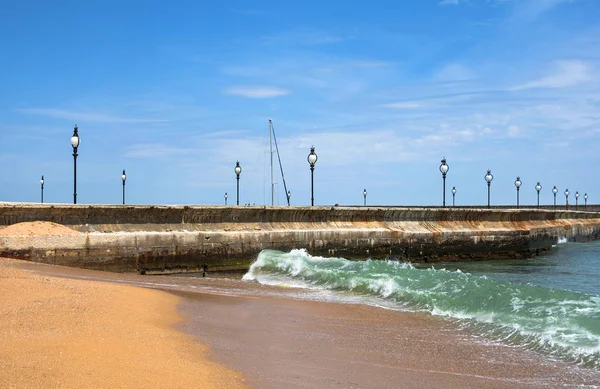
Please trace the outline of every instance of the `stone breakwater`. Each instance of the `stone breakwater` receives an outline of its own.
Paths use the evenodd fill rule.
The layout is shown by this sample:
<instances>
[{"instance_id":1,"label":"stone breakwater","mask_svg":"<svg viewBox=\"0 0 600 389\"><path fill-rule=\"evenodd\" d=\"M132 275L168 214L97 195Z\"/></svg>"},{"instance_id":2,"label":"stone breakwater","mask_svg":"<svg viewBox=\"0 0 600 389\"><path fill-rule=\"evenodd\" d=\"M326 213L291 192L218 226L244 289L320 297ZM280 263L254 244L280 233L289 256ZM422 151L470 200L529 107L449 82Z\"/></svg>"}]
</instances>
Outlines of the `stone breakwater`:
<instances>
[{"instance_id":1,"label":"stone breakwater","mask_svg":"<svg viewBox=\"0 0 600 389\"><path fill-rule=\"evenodd\" d=\"M312 255L337 256L353 259L388 258L417 262L460 261L530 257L548 251L559 239L580 240L600 239L600 213L567 210L537 209L516 209L365 207L272 207L70 205L0 203L0 227L27 222L53 222L70 228L79 233L33 234L3 234L0 229L0 256L54 264L122 272L161 273L201 271L206 265L209 271L246 269L262 249L288 250L295 248L306 248Z\"/></svg>"}]
</instances>

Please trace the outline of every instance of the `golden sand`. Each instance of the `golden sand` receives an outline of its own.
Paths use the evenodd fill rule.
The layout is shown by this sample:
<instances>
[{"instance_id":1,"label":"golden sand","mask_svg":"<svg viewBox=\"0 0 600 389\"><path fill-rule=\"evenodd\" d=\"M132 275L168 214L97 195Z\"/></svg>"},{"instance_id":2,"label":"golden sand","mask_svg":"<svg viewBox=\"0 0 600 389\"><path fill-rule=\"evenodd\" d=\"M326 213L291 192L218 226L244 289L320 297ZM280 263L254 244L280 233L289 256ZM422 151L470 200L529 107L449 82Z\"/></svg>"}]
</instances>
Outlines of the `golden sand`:
<instances>
[{"instance_id":1,"label":"golden sand","mask_svg":"<svg viewBox=\"0 0 600 389\"><path fill-rule=\"evenodd\" d=\"M245 388L241 374L208 360L206 347L171 327L181 319L176 310L178 298L167 293L141 288L36 275L12 267L14 260L0 259L0 388Z\"/></svg>"},{"instance_id":2,"label":"golden sand","mask_svg":"<svg viewBox=\"0 0 600 389\"><path fill-rule=\"evenodd\" d=\"M43 221L36 221L32 222L22 222L0 228L0 236L42 236L63 235L70 236L82 234L81 233L63 225L51 222Z\"/></svg>"}]
</instances>

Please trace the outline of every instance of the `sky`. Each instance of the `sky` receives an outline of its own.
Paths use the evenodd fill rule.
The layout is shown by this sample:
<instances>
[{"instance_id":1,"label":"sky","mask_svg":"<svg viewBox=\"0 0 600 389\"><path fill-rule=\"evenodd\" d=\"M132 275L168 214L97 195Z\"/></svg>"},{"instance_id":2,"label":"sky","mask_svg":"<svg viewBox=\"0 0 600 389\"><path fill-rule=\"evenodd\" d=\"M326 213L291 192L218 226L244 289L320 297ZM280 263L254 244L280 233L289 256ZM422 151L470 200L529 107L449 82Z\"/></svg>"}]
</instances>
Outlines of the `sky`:
<instances>
[{"instance_id":1,"label":"sky","mask_svg":"<svg viewBox=\"0 0 600 389\"><path fill-rule=\"evenodd\" d=\"M456 187L456 205L482 205L487 203L486 170L492 170L491 203L497 205L516 204L515 178L521 177L520 204L536 204L535 184L541 182L541 204L552 204L552 186L559 188L558 203L564 204L567 187L573 204L575 192L588 193L590 203L600 203L600 0L507 0L281 1L225 2L113 0L0 1L0 201L40 202L40 177L45 175L44 202L69 203L73 201L73 152L70 141L76 123L80 137L77 162L77 203L119 204L122 200L121 172L126 169L127 204L223 204L226 191L229 205L236 203L235 162L240 161L240 204L270 205L269 117L273 122L291 205L311 205L311 179L307 156L313 145L319 158L314 169L314 205L363 205L363 188L369 205L442 205L441 158L447 158L446 201L452 203L451 187ZM277 164L275 205L287 203L280 171Z\"/></svg>"}]
</instances>

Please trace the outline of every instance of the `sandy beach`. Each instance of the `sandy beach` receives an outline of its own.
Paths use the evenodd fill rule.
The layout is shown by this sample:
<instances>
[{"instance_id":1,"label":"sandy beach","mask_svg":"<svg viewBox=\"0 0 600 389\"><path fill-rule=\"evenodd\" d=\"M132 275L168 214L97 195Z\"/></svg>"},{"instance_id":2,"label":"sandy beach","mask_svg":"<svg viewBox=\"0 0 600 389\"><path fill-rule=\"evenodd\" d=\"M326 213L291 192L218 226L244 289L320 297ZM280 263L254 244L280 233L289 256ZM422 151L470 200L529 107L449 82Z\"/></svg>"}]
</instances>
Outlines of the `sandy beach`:
<instances>
[{"instance_id":1,"label":"sandy beach","mask_svg":"<svg viewBox=\"0 0 600 389\"><path fill-rule=\"evenodd\" d=\"M37 308L34 300L48 297L46 292L23 302L22 309L12 308L11 315L2 314L2 321L10 321L12 316L20 317L21 325L12 324L10 335L2 335L12 345L0 355L4 362L1 374L14 380L0 387L39 387L42 382L62 382L54 387L105 387L118 382L136 382L141 387L186 387L175 380L185 380L196 387L241 387L242 382L253 388L552 388L572 387L593 388L600 385L600 371L551 360L535 352L487 342L444 321L428 315L394 311L370 306L304 300L291 297L290 291L267 287L234 279L117 274L14 261L12 265L36 275L3 267L2 294L6 293L6 281L32 283L37 286L53 285L64 293L64 313L60 316L63 329L57 330L54 308L58 299ZM82 293L93 294L106 289L107 294L98 308L102 315L91 315L96 299L87 300L90 308L84 308L79 301ZM171 295L152 290L115 285L115 283L168 291ZM43 316L44 324L31 325L26 321ZM77 307L87 315L85 321L75 314ZM74 324L85 329L75 334L71 330ZM78 360L65 362L64 352ZM179 322L175 304L185 320ZM104 281L100 283L80 282L81 279ZM28 336L31 332L36 334L35 341ZM190 342L191 335L198 343ZM22 372L35 371L33 375ZM136 306L148 306L142 310Z\"/></svg>"},{"instance_id":2,"label":"sandy beach","mask_svg":"<svg viewBox=\"0 0 600 389\"><path fill-rule=\"evenodd\" d=\"M172 327L182 319L176 308L181 299L165 292L112 284L55 277L15 268L19 261L0 258L0 388L240 388L244 388L243 375L209 360L206 347Z\"/></svg>"}]
</instances>

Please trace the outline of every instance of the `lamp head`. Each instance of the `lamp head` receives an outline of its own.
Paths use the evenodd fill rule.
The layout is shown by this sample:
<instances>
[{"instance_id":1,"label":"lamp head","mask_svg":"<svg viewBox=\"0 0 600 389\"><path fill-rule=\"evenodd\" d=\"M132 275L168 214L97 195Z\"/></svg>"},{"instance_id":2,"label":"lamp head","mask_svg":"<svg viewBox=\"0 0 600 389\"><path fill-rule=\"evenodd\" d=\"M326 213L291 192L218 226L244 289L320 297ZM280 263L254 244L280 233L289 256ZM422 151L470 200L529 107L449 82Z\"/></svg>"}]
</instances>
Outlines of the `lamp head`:
<instances>
[{"instance_id":1,"label":"lamp head","mask_svg":"<svg viewBox=\"0 0 600 389\"><path fill-rule=\"evenodd\" d=\"M539 193L541 191L542 187L540 183L541 182L538 182L535 187L536 191Z\"/></svg>"},{"instance_id":2,"label":"lamp head","mask_svg":"<svg viewBox=\"0 0 600 389\"><path fill-rule=\"evenodd\" d=\"M127 177L124 169L122 172L122 174L121 178L123 182L125 182Z\"/></svg>"},{"instance_id":3,"label":"lamp head","mask_svg":"<svg viewBox=\"0 0 600 389\"><path fill-rule=\"evenodd\" d=\"M75 124L73 136L71 137L71 141L70 141L73 148L75 149L79 146L80 142L80 139L78 133L78 128Z\"/></svg>"},{"instance_id":4,"label":"lamp head","mask_svg":"<svg viewBox=\"0 0 600 389\"><path fill-rule=\"evenodd\" d=\"M555 185L554 188L553 187L552 191L555 195L558 191L558 190Z\"/></svg>"},{"instance_id":5,"label":"lamp head","mask_svg":"<svg viewBox=\"0 0 600 389\"><path fill-rule=\"evenodd\" d=\"M447 165L445 157L441 160L441 164L439 168L440 172L444 175L448 172L449 168L449 166Z\"/></svg>"},{"instance_id":6,"label":"lamp head","mask_svg":"<svg viewBox=\"0 0 600 389\"><path fill-rule=\"evenodd\" d=\"M491 183L491 182L493 179L493 175L491 174L491 170L487 170L487 173L484 178L485 178L486 182Z\"/></svg>"},{"instance_id":7,"label":"lamp head","mask_svg":"<svg viewBox=\"0 0 600 389\"><path fill-rule=\"evenodd\" d=\"M310 150L310 152L307 158L308 163L312 166L317 162L318 158L316 153L315 152L315 148L313 145Z\"/></svg>"},{"instance_id":8,"label":"lamp head","mask_svg":"<svg viewBox=\"0 0 600 389\"><path fill-rule=\"evenodd\" d=\"M239 176L242 171L242 169L240 165L239 161L237 161L236 164L234 171L237 176L239 177Z\"/></svg>"},{"instance_id":9,"label":"lamp head","mask_svg":"<svg viewBox=\"0 0 600 389\"><path fill-rule=\"evenodd\" d=\"M452 189L452 194L455 194L456 192L456 190L454 186Z\"/></svg>"},{"instance_id":10,"label":"lamp head","mask_svg":"<svg viewBox=\"0 0 600 389\"><path fill-rule=\"evenodd\" d=\"M522 184L522 180L521 182L519 175L514 183L517 188L520 188Z\"/></svg>"}]
</instances>

